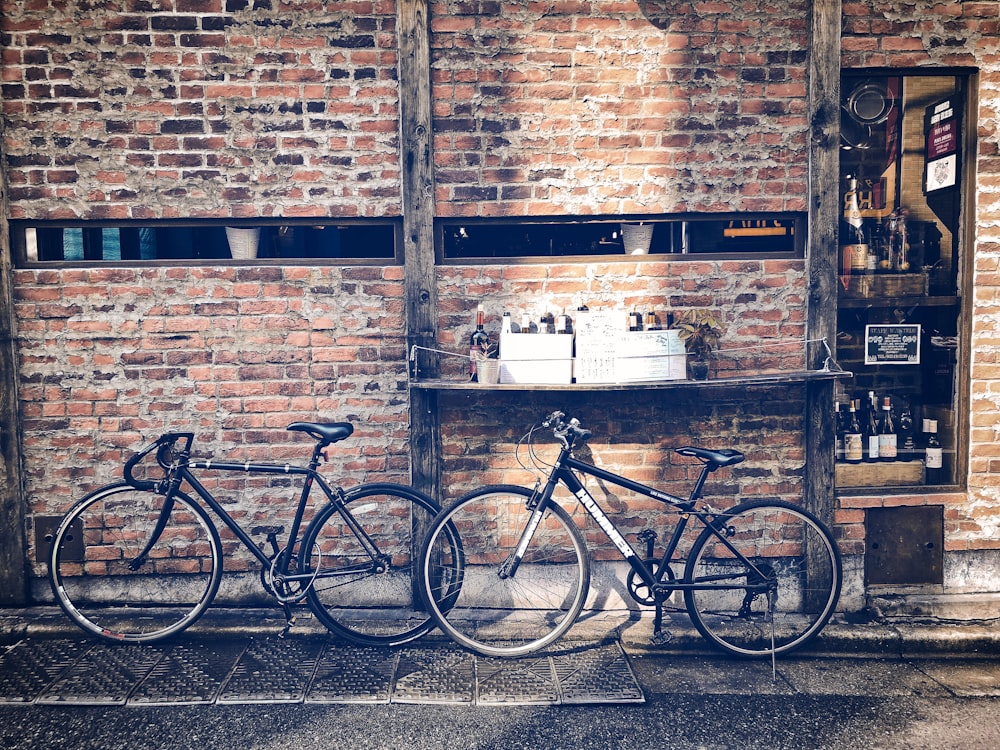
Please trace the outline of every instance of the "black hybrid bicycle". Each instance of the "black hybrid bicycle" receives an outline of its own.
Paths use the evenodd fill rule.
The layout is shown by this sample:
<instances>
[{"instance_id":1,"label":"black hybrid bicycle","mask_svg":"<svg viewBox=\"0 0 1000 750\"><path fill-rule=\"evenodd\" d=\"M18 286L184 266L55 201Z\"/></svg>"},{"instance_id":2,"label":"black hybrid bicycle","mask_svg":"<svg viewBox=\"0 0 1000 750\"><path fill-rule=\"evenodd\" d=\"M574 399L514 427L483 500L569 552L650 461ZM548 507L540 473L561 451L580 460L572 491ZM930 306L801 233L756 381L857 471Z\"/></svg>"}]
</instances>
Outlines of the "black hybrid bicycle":
<instances>
[{"instance_id":1,"label":"black hybrid bicycle","mask_svg":"<svg viewBox=\"0 0 1000 750\"><path fill-rule=\"evenodd\" d=\"M331 487L317 471L325 448L352 435L352 424L296 422L287 429L309 435L316 441L308 466L191 459L192 433L166 433L126 461L123 481L100 488L79 501L62 520L55 532L49 558L50 581L56 600L68 616L87 633L112 642L151 643L173 636L193 624L213 601L223 579L223 543L207 511L181 488L186 483L260 563L260 579L265 590L284 607L287 631L294 621L290 605L303 601L332 633L362 645L397 645L411 641L434 627L432 618L420 605L415 578L419 536L426 532L439 508L431 498L409 487L386 483L367 484L346 490ZM288 527L263 525L245 531L195 475L196 471L244 472L299 477L304 483ZM309 524L304 522L311 491L317 486L323 495ZM447 582L439 582L439 590L449 591ZM259 545L252 536L264 537Z\"/></svg>"},{"instance_id":2,"label":"black hybrid bicycle","mask_svg":"<svg viewBox=\"0 0 1000 750\"><path fill-rule=\"evenodd\" d=\"M679 448L676 453L699 460L704 466L687 500L579 460L573 454L591 435L576 421L557 411L533 427L523 440L536 467L541 466L531 446L538 427L550 428L562 447L544 485L540 478L533 489L506 485L486 486L465 495L436 518L421 553L421 584L427 606L440 627L459 644L487 656L521 656L550 645L571 627L585 605L590 581L590 561L581 532L570 515L552 498L558 484L566 487L595 521L629 565L628 590L637 603L656 607L653 638L662 640L662 605L675 592L683 592L684 606L695 628L711 643L728 652L747 657L773 656L801 647L820 632L836 608L843 574L839 552L830 531L809 512L791 503L775 500L752 500L720 512L700 500L710 473L743 461L745 454L733 449ZM604 512L579 477L586 475L663 503L675 517L673 530L659 558L654 555L656 533L649 528L637 536L646 546L645 557L640 556ZM683 558L680 541L690 523L701 529Z\"/></svg>"}]
</instances>

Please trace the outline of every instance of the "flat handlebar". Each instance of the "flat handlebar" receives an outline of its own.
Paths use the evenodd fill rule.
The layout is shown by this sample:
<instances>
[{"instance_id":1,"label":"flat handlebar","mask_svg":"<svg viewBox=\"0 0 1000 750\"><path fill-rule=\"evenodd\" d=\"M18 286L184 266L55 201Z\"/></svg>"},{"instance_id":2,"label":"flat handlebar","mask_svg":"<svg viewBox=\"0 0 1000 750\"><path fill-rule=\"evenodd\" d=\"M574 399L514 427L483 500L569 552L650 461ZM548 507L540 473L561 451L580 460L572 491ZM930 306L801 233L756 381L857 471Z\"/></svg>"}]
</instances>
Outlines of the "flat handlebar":
<instances>
[{"instance_id":1,"label":"flat handlebar","mask_svg":"<svg viewBox=\"0 0 1000 750\"><path fill-rule=\"evenodd\" d=\"M581 444L591 437L591 432L580 426L580 421L572 417L567 423L565 414L559 410L548 415L542 422L542 426L553 430L553 435L568 448L572 448L575 444Z\"/></svg>"}]
</instances>

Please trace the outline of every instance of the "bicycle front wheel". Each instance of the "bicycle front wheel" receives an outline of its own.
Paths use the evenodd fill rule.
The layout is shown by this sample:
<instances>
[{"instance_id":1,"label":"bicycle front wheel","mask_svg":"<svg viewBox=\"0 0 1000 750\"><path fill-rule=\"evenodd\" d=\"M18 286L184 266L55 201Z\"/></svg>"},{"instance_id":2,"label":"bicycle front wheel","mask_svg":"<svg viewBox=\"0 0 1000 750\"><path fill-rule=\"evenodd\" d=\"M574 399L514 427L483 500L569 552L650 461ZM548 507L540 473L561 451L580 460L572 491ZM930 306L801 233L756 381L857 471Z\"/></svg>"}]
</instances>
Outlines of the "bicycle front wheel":
<instances>
[{"instance_id":1,"label":"bicycle front wheel","mask_svg":"<svg viewBox=\"0 0 1000 750\"><path fill-rule=\"evenodd\" d=\"M421 584L428 606L441 628L457 643L487 656L519 656L536 651L554 642L572 626L584 603L589 585L589 562L582 536L567 513L556 503L550 502L533 533L525 535L533 515L527 504L533 493L522 487L500 485L482 488L463 497L437 518L421 554ZM450 536L458 533L460 558L454 558ZM449 574L457 569L461 572L457 587ZM520 560L515 563L515 552L520 553Z\"/></svg>"},{"instance_id":2,"label":"bicycle front wheel","mask_svg":"<svg viewBox=\"0 0 1000 750\"><path fill-rule=\"evenodd\" d=\"M827 528L810 513L795 505L779 501L750 501L718 515L694 542L685 571L685 582L703 585L703 589L685 590L686 607L695 627L708 641L730 653L750 657L787 653L804 645L821 631L837 606L842 582L841 560L835 541Z\"/></svg>"},{"instance_id":3,"label":"bicycle front wheel","mask_svg":"<svg viewBox=\"0 0 1000 750\"><path fill-rule=\"evenodd\" d=\"M102 488L85 497L63 518L55 534L49 560L50 584L60 608L84 631L110 642L152 643L176 634L191 625L211 602L218 589L222 571L221 543L217 532L204 510L183 493L176 493L166 508L166 496L121 483Z\"/></svg>"},{"instance_id":4,"label":"bicycle front wheel","mask_svg":"<svg viewBox=\"0 0 1000 750\"><path fill-rule=\"evenodd\" d=\"M434 622L423 606L417 590L417 557L421 542L438 511L438 505L427 496L409 487L391 484L372 484L358 487L346 493L345 501L328 504L317 516L306 532L303 557L310 575L315 574L308 596L309 605L321 622L332 632L350 641L364 645L399 645L414 640L433 628Z\"/></svg>"}]
</instances>

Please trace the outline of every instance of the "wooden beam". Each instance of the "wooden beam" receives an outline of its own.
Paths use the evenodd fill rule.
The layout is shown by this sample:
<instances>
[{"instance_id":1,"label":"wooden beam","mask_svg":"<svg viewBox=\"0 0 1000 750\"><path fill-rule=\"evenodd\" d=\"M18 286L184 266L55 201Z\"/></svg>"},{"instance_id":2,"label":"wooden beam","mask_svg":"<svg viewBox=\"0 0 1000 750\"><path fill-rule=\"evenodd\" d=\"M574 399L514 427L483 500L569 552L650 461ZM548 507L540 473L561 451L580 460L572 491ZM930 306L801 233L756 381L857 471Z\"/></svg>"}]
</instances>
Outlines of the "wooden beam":
<instances>
[{"instance_id":1,"label":"wooden beam","mask_svg":"<svg viewBox=\"0 0 1000 750\"><path fill-rule=\"evenodd\" d=\"M398 0L397 5L397 28L399 44L398 72L400 100L400 154L402 169L402 187L406 321L408 352L415 346L434 348L437 340L437 296L435 272L434 234L435 199L433 153L433 139L428 0ZM436 392L410 390L410 452L411 480L415 487L435 497L439 496L440 452ZM428 376L437 377L437 364L424 356L420 356L421 372Z\"/></svg>"},{"instance_id":2,"label":"wooden beam","mask_svg":"<svg viewBox=\"0 0 1000 750\"><path fill-rule=\"evenodd\" d=\"M808 323L808 339L826 338L832 352L836 353L837 301L837 232L839 217L840 59L842 9L841 0L811 0L811 29L809 52L809 107L810 129L809 162L809 236L807 246L807 265L809 278ZM806 456L804 504L830 526L833 521L835 503L833 381L811 383L807 386L806 411ZM818 359L826 354L820 346L812 355ZM819 366L817 361L806 363L810 367Z\"/></svg>"},{"instance_id":3,"label":"wooden beam","mask_svg":"<svg viewBox=\"0 0 1000 750\"><path fill-rule=\"evenodd\" d=\"M6 173L0 168L0 606L23 605L27 600L25 517L25 501L21 469L22 461L22 436L19 417L20 407L15 340L15 319L13 297L13 268L8 217ZM0 164L6 162L0 157Z\"/></svg>"}]
</instances>

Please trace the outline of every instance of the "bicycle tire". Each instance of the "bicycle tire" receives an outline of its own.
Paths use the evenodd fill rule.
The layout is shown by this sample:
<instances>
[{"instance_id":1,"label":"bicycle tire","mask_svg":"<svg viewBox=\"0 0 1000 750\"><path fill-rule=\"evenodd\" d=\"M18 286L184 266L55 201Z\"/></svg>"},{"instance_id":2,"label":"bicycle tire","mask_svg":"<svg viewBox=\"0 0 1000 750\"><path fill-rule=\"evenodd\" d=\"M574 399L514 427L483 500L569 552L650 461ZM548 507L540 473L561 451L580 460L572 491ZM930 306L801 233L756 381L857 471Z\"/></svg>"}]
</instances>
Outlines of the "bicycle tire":
<instances>
[{"instance_id":1,"label":"bicycle tire","mask_svg":"<svg viewBox=\"0 0 1000 750\"><path fill-rule=\"evenodd\" d=\"M429 528L440 507L430 498L410 487L386 483L359 486L346 493L344 505L381 554L386 568L381 571L376 568L379 561L366 551L335 503L325 506L307 528L303 547L307 570L316 575L308 594L308 603L317 618L333 633L353 643L376 646L394 646L410 642L434 628L434 621L423 606L417 587L417 559L423 535Z\"/></svg>"},{"instance_id":2,"label":"bicycle tire","mask_svg":"<svg viewBox=\"0 0 1000 750\"><path fill-rule=\"evenodd\" d=\"M491 485L465 495L438 517L428 536L421 554L421 586L425 601L437 624L457 643L482 655L498 657L519 657L547 647L570 629L581 611L589 589L590 565L583 538L568 514L555 502L550 503L526 550L521 563L512 576L501 575L497 569L517 547L532 512L526 508L533 491L518 486ZM461 560L450 557L448 533L458 533ZM454 569L460 571L459 581L448 591L439 586Z\"/></svg>"},{"instance_id":3,"label":"bicycle tire","mask_svg":"<svg viewBox=\"0 0 1000 750\"><path fill-rule=\"evenodd\" d=\"M842 583L841 558L832 534L815 516L798 506L782 501L749 501L718 515L712 521L728 542L753 563L756 569L749 569L707 526L694 542L685 570L685 582L713 579L723 585L741 581L747 584L774 584L768 593L752 592L745 588L685 590L685 604L693 624L706 640L727 652L746 657L761 657L787 653L808 643L823 629L837 605Z\"/></svg>"},{"instance_id":4,"label":"bicycle tire","mask_svg":"<svg viewBox=\"0 0 1000 750\"><path fill-rule=\"evenodd\" d=\"M138 489L122 482L99 488L82 499L64 517L55 532L49 558L49 579L56 601L69 618L86 632L108 642L153 643L174 636L193 624L210 604L218 590L223 568L221 544L217 530L205 511L182 492L175 493L167 524L139 566L134 565L153 532L165 503L165 496L148 489Z\"/></svg>"}]
</instances>

